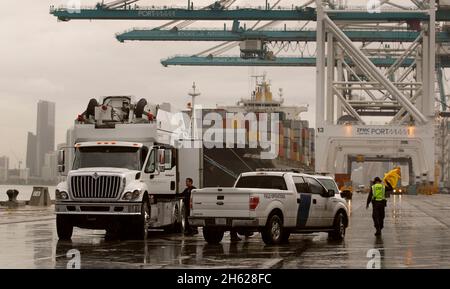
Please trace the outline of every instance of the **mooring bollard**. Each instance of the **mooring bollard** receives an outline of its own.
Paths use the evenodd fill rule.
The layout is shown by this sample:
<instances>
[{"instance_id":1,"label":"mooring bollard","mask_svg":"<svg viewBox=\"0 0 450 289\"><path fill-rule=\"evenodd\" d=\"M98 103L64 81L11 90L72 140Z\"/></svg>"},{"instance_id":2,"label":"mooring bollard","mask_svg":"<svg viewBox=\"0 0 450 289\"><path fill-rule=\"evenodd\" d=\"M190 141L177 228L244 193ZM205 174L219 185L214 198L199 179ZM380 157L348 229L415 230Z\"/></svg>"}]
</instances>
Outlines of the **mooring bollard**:
<instances>
[{"instance_id":1,"label":"mooring bollard","mask_svg":"<svg viewBox=\"0 0 450 289\"><path fill-rule=\"evenodd\" d=\"M2 202L1 206L2 205L7 206L7 207L12 208L18 207L20 205L18 200L17 199L19 192L19 191L15 189L11 189L6 191L6 193L8 197L8 201L6 202Z\"/></svg>"},{"instance_id":2,"label":"mooring bollard","mask_svg":"<svg viewBox=\"0 0 450 289\"><path fill-rule=\"evenodd\" d=\"M51 201L48 189L48 187L33 187L33 190L32 195L30 199L29 205L32 206L49 206L51 205Z\"/></svg>"},{"instance_id":3,"label":"mooring bollard","mask_svg":"<svg viewBox=\"0 0 450 289\"><path fill-rule=\"evenodd\" d=\"M7 191L8 201L9 202L17 202L17 197L19 193L19 191L15 189L11 189Z\"/></svg>"}]
</instances>

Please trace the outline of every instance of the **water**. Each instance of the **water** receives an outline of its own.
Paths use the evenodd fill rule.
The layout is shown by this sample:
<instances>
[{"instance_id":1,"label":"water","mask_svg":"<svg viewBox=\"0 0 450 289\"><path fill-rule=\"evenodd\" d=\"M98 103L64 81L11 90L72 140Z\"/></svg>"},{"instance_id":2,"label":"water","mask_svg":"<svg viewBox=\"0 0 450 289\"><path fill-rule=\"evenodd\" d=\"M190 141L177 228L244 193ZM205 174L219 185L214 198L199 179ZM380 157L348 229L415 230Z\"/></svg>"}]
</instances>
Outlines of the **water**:
<instances>
[{"instance_id":1,"label":"water","mask_svg":"<svg viewBox=\"0 0 450 289\"><path fill-rule=\"evenodd\" d=\"M29 201L33 190L33 185L0 185L0 201L7 201L8 199L7 195L6 194L7 190L12 189L16 189L20 192L17 199L21 201ZM55 186L48 186L44 185L43 187L48 187L49 193L52 200L56 199L55 198Z\"/></svg>"}]
</instances>

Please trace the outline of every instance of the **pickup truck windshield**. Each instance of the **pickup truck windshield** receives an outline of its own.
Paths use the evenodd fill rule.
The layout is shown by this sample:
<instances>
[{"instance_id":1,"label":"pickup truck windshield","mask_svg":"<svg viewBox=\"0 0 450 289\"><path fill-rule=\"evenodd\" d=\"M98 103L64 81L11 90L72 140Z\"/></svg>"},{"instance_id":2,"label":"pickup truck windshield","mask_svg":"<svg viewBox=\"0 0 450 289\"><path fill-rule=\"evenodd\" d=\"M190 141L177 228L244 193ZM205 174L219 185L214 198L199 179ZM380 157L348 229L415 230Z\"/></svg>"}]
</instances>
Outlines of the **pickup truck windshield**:
<instances>
[{"instance_id":1,"label":"pickup truck windshield","mask_svg":"<svg viewBox=\"0 0 450 289\"><path fill-rule=\"evenodd\" d=\"M320 178L318 179L327 190L332 190L336 192L336 193L340 191L339 190L336 185L334 181L329 179L320 179Z\"/></svg>"},{"instance_id":2,"label":"pickup truck windshield","mask_svg":"<svg viewBox=\"0 0 450 289\"><path fill-rule=\"evenodd\" d=\"M73 168L74 170L82 168L101 167L124 168L132 170L141 170L141 165L139 148L135 147L103 146L94 146L90 147L81 147L76 150Z\"/></svg>"},{"instance_id":3,"label":"pickup truck windshield","mask_svg":"<svg viewBox=\"0 0 450 289\"><path fill-rule=\"evenodd\" d=\"M284 178L280 176L245 176L240 178L235 187L238 188L251 188L268 189L272 189L287 190L287 187Z\"/></svg>"}]
</instances>

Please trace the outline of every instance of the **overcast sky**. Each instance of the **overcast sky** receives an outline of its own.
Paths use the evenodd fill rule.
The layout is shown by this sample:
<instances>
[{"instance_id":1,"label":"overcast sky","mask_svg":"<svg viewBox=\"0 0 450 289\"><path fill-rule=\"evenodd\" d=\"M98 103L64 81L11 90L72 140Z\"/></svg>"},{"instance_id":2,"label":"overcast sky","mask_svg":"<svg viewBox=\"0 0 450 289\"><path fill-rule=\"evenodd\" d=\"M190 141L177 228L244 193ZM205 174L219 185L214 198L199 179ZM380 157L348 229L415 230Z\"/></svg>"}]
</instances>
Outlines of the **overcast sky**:
<instances>
[{"instance_id":1,"label":"overcast sky","mask_svg":"<svg viewBox=\"0 0 450 289\"><path fill-rule=\"evenodd\" d=\"M56 143L65 142L65 132L79 113L84 110L90 98L105 95L118 95L123 94L146 98L155 103L171 102L175 108L181 109L191 99L186 95L194 80L202 94L197 100L204 105L233 104L242 97L248 97L252 88L250 75L266 71L273 84L273 92L283 87L286 104L310 104L310 111L303 117L313 122L314 110L315 73L313 68L260 68L216 67L174 67L164 68L160 63L161 59L178 54L193 54L211 46L215 43L183 42L135 42L119 43L114 37L116 32L121 32L132 27L154 27L166 22L98 21L81 21L59 22L49 14L49 6L68 3L62 0L24 0L20 1L10 1L0 9L0 34L2 38L0 48L0 155L9 155L12 168L17 166L17 158L25 163L27 131L35 132L37 103L41 99L56 102ZM162 0L142 0L140 5L151 4L186 4L187 0L178 1ZM254 5L263 5L265 0L241 1L240 6L250 2ZM93 5L99 1L91 0L81 0L81 5ZM208 27L212 24L199 22L191 27ZM214 1L194 0L195 6ZM285 5L300 2L284 0Z\"/></svg>"}]
</instances>

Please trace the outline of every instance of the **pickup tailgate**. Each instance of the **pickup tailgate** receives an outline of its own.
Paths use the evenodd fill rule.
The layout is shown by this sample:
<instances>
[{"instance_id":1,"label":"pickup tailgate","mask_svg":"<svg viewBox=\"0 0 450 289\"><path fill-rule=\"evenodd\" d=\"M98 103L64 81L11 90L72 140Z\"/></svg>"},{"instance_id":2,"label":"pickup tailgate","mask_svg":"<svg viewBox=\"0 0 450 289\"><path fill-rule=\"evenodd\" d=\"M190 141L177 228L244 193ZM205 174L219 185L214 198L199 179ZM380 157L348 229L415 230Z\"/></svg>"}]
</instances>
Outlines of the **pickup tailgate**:
<instances>
[{"instance_id":1,"label":"pickup tailgate","mask_svg":"<svg viewBox=\"0 0 450 289\"><path fill-rule=\"evenodd\" d=\"M242 188L205 188L192 191L192 209L191 216L214 217L228 217L241 218L250 217L249 200L252 193L249 189Z\"/></svg>"}]
</instances>

